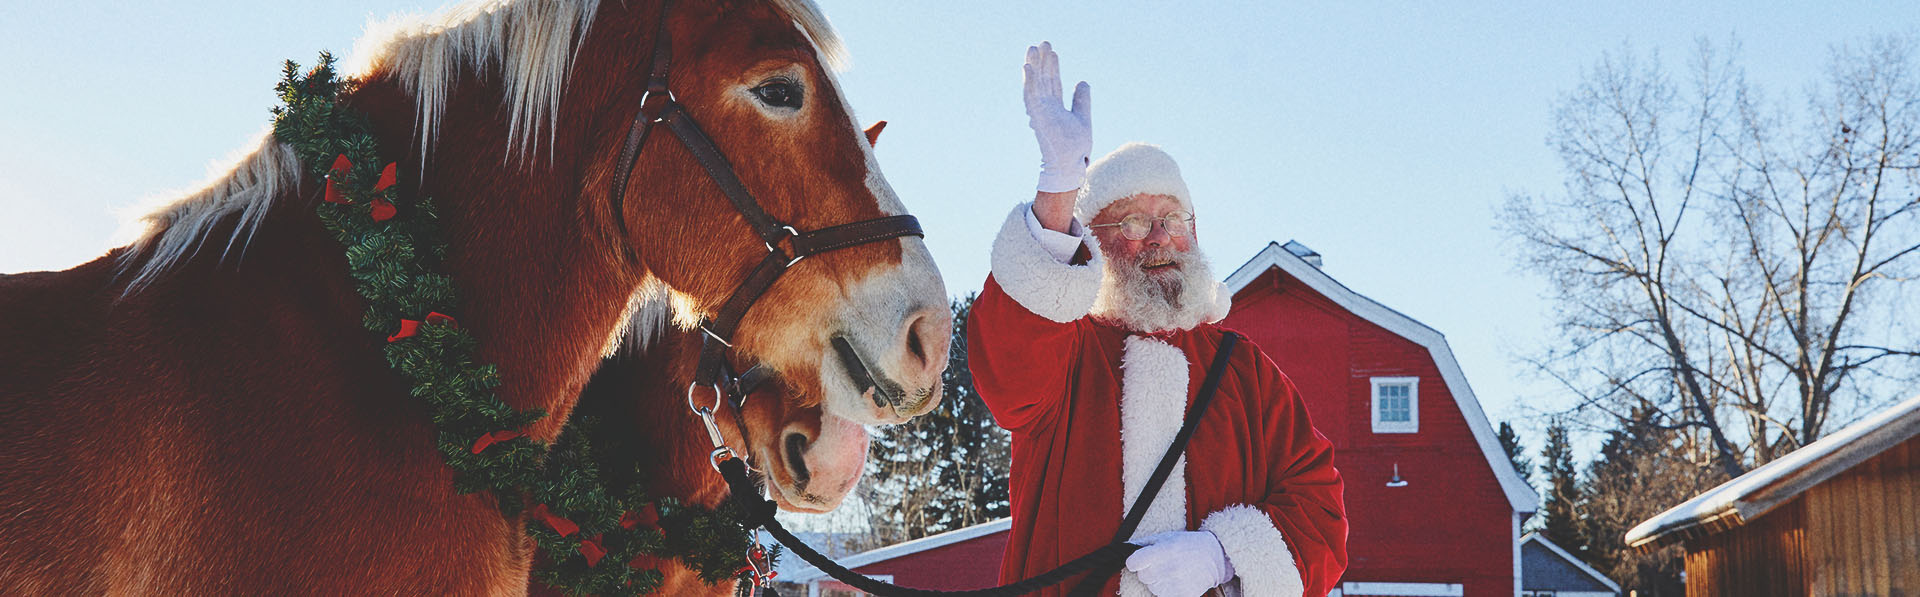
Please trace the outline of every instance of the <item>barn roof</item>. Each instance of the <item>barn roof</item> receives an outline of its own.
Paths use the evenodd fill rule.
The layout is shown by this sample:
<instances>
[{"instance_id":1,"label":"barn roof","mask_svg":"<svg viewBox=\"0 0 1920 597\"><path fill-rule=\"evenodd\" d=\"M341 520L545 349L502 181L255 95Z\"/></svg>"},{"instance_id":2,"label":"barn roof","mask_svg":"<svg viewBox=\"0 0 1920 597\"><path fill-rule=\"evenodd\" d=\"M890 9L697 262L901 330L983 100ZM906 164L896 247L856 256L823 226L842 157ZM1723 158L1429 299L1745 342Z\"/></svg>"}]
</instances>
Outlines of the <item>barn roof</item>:
<instances>
[{"instance_id":1,"label":"barn roof","mask_svg":"<svg viewBox=\"0 0 1920 597\"><path fill-rule=\"evenodd\" d=\"M1521 539L1523 558L1523 579L1521 588L1523 592L1556 592L1563 594L1577 592L1618 594L1622 589L1614 581L1536 532L1528 534Z\"/></svg>"},{"instance_id":2,"label":"barn roof","mask_svg":"<svg viewBox=\"0 0 1920 597\"><path fill-rule=\"evenodd\" d=\"M1299 255L1278 243L1270 244L1226 278L1226 285L1236 294L1269 269L1278 269L1299 280L1315 291L1357 316L1426 348L1489 465L1514 511L1529 513L1537 511L1539 500L1536 491L1522 479L1505 453L1443 335L1436 330L1351 290ZM1299 244L1290 240L1289 245Z\"/></svg>"},{"instance_id":3,"label":"barn roof","mask_svg":"<svg viewBox=\"0 0 1920 597\"><path fill-rule=\"evenodd\" d=\"M1894 446L1920 434L1920 396L1915 396L1890 408L1870 416L1824 438L1703 493L1640 524L1628 531L1625 540L1630 547L1648 549L1687 539L1714 534L1746 523L1788 502L1806 491Z\"/></svg>"},{"instance_id":4,"label":"barn roof","mask_svg":"<svg viewBox=\"0 0 1920 597\"><path fill-rule=\"evenodd\" d=\"M945 532L860 553L837 560L838 565L851 570L948 545L1011 530L1011 518L1003 518L985 523ZM830 578L826 573L811 565L807 565L789 574L782 573L779 581L803 584L817 580L826 580ZM987 565L997 566L998 562L992 562ZM793 561L799 561L799 557L793 557Z\"/></svg>"}]
</instances>

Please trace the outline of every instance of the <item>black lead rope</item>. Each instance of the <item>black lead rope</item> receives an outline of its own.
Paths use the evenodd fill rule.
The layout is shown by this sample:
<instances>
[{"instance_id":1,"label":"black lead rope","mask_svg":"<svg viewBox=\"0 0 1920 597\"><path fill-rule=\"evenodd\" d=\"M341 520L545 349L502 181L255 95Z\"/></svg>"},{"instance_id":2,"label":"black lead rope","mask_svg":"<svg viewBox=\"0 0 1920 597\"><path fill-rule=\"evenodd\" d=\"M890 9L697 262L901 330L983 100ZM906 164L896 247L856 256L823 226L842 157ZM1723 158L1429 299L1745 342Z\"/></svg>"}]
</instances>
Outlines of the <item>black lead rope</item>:
<instances>
[{"instance_id":1,"label":"black lead rope","mask_svg":"<svg viewBox=\"0 0 1920 597\"><path fill-rule=\"evenodd\" d=\"M761 489L748 475L743 463L737 458L721 461L717 467L729 485L749 529L763 527L790 551L835 579L867 593L884 597L1006 597L1027 594L1062 582L1080 573L1091 573L1069 593L1073 596L1090 595L1123 566L1126 558L1142 547L1126 542L1135 531L1192 437L1201 417L1212 400L1239 336L1232 332L1226 332L1183 425L1126 516L1112 541L1096 550L1039 575L1007 585L983 589L948 591L904 587L876 580L843 567L816 551L786 530L774 516L777 506L763 497ZM767 595L774 595L769 586Z\"/></svg>"},{"instance_id":2,"label":"black lead rope","mask_svg":"<svg viewBox=\"0 0 1920 597\"><path fill-rule=\"evenodd\" d=\"M1166 480L1196 429L1199 416L1210 403L1216 391L1231 352L1239 338L1238 334L1230 331L1224 333L1220 347L1195 398L1195 404L1186 421L1173 440L1172 447L1164 456L1150 477L1134 508L1129 511L1112 541L1121 542L1130 539L1142 521L1146 512L1146 504L1150 503ZM1110 563L1091 574L1068 593L1069 597L1084 597L1092 595L1105 583L1105 579L1118 572L1121 566Z\"/></svg>"}]
</instances>

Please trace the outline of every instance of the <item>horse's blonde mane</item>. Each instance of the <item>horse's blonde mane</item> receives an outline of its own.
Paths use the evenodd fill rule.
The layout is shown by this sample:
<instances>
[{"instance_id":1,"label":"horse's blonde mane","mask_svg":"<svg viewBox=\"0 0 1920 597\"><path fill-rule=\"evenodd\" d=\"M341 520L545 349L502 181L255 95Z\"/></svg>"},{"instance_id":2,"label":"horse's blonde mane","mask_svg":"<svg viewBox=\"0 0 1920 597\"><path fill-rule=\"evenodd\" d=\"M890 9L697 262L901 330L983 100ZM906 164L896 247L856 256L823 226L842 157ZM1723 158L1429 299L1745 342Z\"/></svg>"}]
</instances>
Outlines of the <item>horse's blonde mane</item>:
<instances>
[{"instance_id":1,"label":"horse's blonde mane","mask_svg":"<svg viewBox=\"0 0 1920 597\"><path fill-rule=\"evenodd\" d=\"M462 76L499 77L505 90L510 133L505 157L532 155L542 128L547 129L549 155L561 99L580 43L596 13L599 0L469 0L431 16L402 16L369 25L343 71L355 79L378 73L394 79L417 100L415 124L424 163L433 146L448 95ZM298 185L301 167L291 148L267 135L258 149L242 157L229 171L192 193L164 205L140 218L145 229L122 256L119 266L133 276L125 292L132 293L199 250L214 225L237 213L238 221L223 253L246 246L274 198ZM845 48L813 0L766 0L788 16L813 43L822 63L835 70L847 64Z\"/></svg>"},{"instance_id":2,"label":"horse's blonde mane","mask_svg":"<svg viewBox=\"0 0 1920 597\"><path fill-rule=\"evenodd\" d=\"M237 246L244 248L268 211L273 198L298 186L300 179L300 165L292 147L273 138L270 132L261 136L258 149L245 155L225 173L217 176L203 188L164 205L140 218L144 231L119 258L118 264L123 273L132 268L133 277L124 292L129 294L151 282L173 265L200 251L203 241L216 225L231 215L239 214L222 254L223 258Z\"/></svg>"},{"instance_id":3,"label":"horse's blonde mane","mask_svg":"<svg viewBox=\"0 0 1920 597\"><path fill-rule=\"evenodd\" d=\"M463 76L500 76L509 115L509 153L524 156L533 148L540 128L549 128L549 150L560 100L577 48L597 10L599 0L478 0L459 4L436 16L399 16L372 25L356 46L346 71L356 78L382 72L415 97L417 108L415 123L424 161L435 140L448 95Z\"/></svg>"},{"instance_id":4,"label":"horse's blonde mane","mask_svg":"<svg viewBox=\"0 0 1920 597\"><path fill-rule=\"evenodd\" d=\"M775 7L789 16L814 45L818 57L824 66L834 71L845 70L851 66L850 58L843 43L825 16L819 9L813 0L769 0Z\"/></svg>"}]
</instances>

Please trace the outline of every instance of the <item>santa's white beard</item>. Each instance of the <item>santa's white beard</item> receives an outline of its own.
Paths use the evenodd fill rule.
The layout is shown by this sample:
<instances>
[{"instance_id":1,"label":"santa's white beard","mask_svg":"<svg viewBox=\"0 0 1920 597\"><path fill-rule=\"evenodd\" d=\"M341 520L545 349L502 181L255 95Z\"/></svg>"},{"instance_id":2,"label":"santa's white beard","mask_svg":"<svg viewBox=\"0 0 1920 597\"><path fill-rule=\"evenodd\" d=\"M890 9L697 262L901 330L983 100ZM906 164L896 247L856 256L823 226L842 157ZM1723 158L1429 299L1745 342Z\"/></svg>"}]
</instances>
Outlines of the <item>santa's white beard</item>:
<instances>
[{"instance_id":1,"label":"santa's white beard","mask_svg":"<svg viewBox=\"0 0 1920 597\"><path fill-rule=\"evenodd\" d=\"M1107 259L1102 283L1091 314L1096 317L1137 332L1151 333L1188 329L1213 320L1220 284L1214 280L1208 261L1197 245L1182 253L1165 247L1144 249L1130 259ZM1170 259L1174 264L1156 272L1148 272L1141 265Z\"/></svg>"}]
</instances>

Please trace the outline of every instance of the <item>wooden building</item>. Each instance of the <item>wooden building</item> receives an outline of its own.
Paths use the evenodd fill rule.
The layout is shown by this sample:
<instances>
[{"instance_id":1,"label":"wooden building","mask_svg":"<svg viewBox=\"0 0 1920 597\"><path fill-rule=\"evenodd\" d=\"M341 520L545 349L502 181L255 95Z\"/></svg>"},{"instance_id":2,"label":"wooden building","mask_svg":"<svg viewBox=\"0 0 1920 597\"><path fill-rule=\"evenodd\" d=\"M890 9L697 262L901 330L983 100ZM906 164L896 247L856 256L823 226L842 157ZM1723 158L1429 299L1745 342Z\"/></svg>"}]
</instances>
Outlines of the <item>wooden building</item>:
<instances>
[{"instance_id":1,"label":"wooden building","mask_svg":"<svg viewBox=\"0 0 1920 597\"><path fill-rule=\"evenodd\" d=\"M1687 594L1692 595L1793 595L1920 595L1920 396L1913 397L1687 501L1633 528L1626 536L1627 544L1644 551L1676 543L1684 544Z\"/></svg>"},{"instance_id":2,"label":"wooden building","mask_svg":"<svg viewBox=\"0 0 1920 597\"><path fill-rule=\"evenodd\" d=\"M1521 523L1537 509L1538 496L1511 465L1442 332L1348 288L1322 269L1323 257L1298 242L1271 243L1225 279L1234 294L1232 310L1222 325L1246 334L1290 377L1306 400L1314 425L1335 444L1335 464L1343 475L1349 524L1349 568L1334 593L1350 597L1385 595L1475 597L1513 597L1522 591Z\"/></svg>"}]
</instances>

